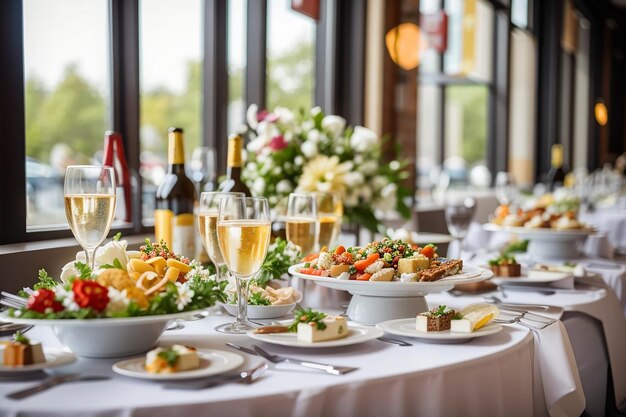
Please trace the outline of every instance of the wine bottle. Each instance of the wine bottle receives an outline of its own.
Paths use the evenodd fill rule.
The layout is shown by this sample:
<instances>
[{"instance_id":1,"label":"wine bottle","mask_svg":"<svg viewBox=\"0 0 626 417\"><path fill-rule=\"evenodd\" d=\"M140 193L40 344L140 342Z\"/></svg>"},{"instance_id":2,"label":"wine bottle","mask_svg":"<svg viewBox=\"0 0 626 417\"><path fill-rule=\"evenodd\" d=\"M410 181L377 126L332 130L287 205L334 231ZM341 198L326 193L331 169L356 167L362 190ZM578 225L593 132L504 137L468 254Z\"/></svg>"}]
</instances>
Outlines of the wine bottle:
<instances>
[{"instance_id":1,"label":"wine bottle","mask_svg":"<svg viewBox=\"0 0 626 417\"><path fill-rule=\"evenodd\" d=\"M168 142L168 172L157 188L156 197L155 224L155 233L157 241L163 240L172 251L190 258L195 256L195 248L196 242L194 220L194 207L196 199L195 187L192 181L186 176L183 140L183 130L179 128L170 128Z\"/></svg>"},{"instance_id":2,"label":"wine bottle","mask_svg":"<svg viewBox=\"0 0 626 417\"><path fill-rule=\"evenodd\" d=\"M104 142L103 165L113 167L115 173L117 202L115 213L115 218L128 223L132 221L132 212L131 185L130 176L124 152L122 137L118 132L108 130L105 134Z\"/></svg>"},{"instance_id":3,"label":"wine bottle","mask_svg":"<svg viewBox=\"0 0 626 417\"><path fill-rule=\"evenodd\" d=\"M227 178L219 185L219 191L226 192L242 192L247 196L251 196L251 192L244 182L241 179L241 171L243 164L242 147L243 149L243 138L239 135L231 135L228 140L227 176Z\"/></svg>"},{"instance_id":4,"label":"wine bottle","mask_svg":"<svg viewBox=\"0 0 626 417\"><path fill-rule=\"evenodd\" d=\"M551 150L551 168L547 175L547 186L549 191L553 191L558 188L563 186L565 179L566 173L563 167L563 144L553 144Z\"/></svg>"}]
</instances>

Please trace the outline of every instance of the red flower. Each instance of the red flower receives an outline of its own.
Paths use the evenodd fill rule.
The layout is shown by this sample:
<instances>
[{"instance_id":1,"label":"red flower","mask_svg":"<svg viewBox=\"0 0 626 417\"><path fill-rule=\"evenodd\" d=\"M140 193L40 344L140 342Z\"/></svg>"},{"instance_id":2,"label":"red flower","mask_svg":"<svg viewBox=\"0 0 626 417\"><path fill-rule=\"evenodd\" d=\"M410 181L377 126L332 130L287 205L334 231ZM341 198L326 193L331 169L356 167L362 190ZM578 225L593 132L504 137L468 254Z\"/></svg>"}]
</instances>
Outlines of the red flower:
<instances>
[{"instance_id":1,"label":"red flower","mask_svg":"<svg viewBox=\"0 0 626 417\"><path fill-rule=\"evenodd\" d=\"M272 123L278 120L278 116L272 113L271 113L264 109L264 110L259 111L257 114L257 122L268 121L266 122Z\"/></svg>"},{"instance_id":2,"label":"red flower","mask_svg":"<svg viewBox=\"0 0 626 417\"><path fill-rule=\"evenodd\" d=\"M80 280L76 279L73 283L72 290L74 294L74 301L82 308L90 307L94 310L101 311L105 309L109 302L108 289L94 281L88 280Z\"/></svg>"},{"instance_id":3,"label":"red flower","mask_svg":"<svg viewBox=\"0 0 626 417\"><path fill-rule=\"evenodd\" d=\"M47 289L39 289L32 294L29 298L27 304L27 309L41 313L47 313L50 309L54 312L60 311L64 309L63 305L58 301L56 301L54 291Z\"/></svg>"},{"instance_id":4,"label":"red flower","mask_svg":"<svg viewBox=\"0 0 626 417\"><path fill-rule=\"evenodd\" d=\"M279 136L274 136L269 142L268 144L269 148L275 151L279 151L287 146L287 143L282 135L277 135Z\"/></svg>"}]
</instances>

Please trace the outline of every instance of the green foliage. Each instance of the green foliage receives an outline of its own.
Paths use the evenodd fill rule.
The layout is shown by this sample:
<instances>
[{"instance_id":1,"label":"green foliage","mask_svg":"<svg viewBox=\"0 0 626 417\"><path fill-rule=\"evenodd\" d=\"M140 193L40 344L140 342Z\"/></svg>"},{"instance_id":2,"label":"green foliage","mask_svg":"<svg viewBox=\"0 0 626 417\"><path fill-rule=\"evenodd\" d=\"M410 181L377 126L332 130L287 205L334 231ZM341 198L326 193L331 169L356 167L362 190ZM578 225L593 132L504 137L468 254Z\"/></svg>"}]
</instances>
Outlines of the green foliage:
<instances>
[{"instance_id":1,"label":"green foliage","mask_svg":"<svg viewBox=\"0 0 626 417\"><path fill-rule=\"evenodd\" d=\"M270 249L262 266L254 281L256 285L264 288L272 279L279 279L282 275L287 273L290 266L295 264L301 258L301 253L293 247L291 251L286 251L288 245L288 241L278 238L277 239Z\"/></svg>"},{"instance_id":2,"label":"green foliage","mask_svg":"<svg viewBox=\"0 0 626 417\"><path fill-rule=\"evenodd\" d=\"M43 289L41 288L48 289L52 289L59 283L55 279L48 275L47 271L44 269L40 269L38 275L38 281L33 287L34 290Z\"/></svg>"},{"instance_id":3,"label":"green foliage","mask_svg":"<svg viewBox=\"0 0 626 417\"><path fill-rule=\"evenodd\" d=\"M293 109L310 109L313 104L313 86L315 76L314 71L315 49L313 43L299 43L288 51L278 56L268 55L267 67L267 108L272 109L278 106Z\"/></svg>"},{"instance_id":4,"label":"green foliage","mask_svg":"<svg viewBox=\"0 0 626 417\"><path fill-rule=\"evenodd\" d=\"M271 304L270 300L265 297L263 297L261 292L256 292L258 293L251 293L248 299L248 304L251 305L269 306Z\"/></svg>"},{"instance_id":5,"label":"green foliage","mask_svg":"<svg viewBox=\"0 0 626 417\"><path fill-rule=\"evenodd\" d=\"M92 270L87 264L77 261L74 263L74 266L79 273L79 277L77 278L84 279L92 279ZM119 264L119 259L118 262Z\"/></svg>"},{"instance_id":6,"label":"green foliage","mask_svg":"<svg viewBox=\"0 0 626 417\"><path fill-rule=\"evenodd\" d=\"M462 152L461 156L471 165L485 159L487 131L487 113L488 91L486 87L482 86L449 86L446 90L446 100L449 106L457 107L462 113L462 124L461 128L462 142ZM452 123L449 119L447 123Z\"/></svg>"}]
</instances>

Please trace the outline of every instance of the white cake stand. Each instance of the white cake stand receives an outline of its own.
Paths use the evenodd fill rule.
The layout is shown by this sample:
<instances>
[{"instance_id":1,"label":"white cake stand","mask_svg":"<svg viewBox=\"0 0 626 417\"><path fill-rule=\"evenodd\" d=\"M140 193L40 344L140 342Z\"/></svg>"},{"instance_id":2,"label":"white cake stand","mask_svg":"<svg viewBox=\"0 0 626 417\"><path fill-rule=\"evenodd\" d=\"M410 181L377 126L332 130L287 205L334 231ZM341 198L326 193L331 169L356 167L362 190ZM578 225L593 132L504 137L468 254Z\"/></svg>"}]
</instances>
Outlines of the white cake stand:
<instances>
[{"instance_id":1,"label":"white cake stand","mask_svg":"<svg viewBox=\"0 0 626 417\"><path fill-rule=\"evenodd\" d=\"M319 285L333 289L346 291L353 295L347 310L349 318L358 323L373 325L388 320L411 317L428 310L427 304L424 296L429 293L448 291L456 285L482 281L492 277L492 271L482 268L464 265L462 273L432 282L399 282L395 281L387 282L345 280L329 277L322 277L304 274L296 271L305 264L298 264L289 268L289 273L296 277L312 281Z\"/></svg>"},{"instance_id":2,"label":"white cake stand","mask_svg":"<svg viewBox=\"0 0 626 417\"><path fill-rule=\"evenodd\" d=\"M495 232L505 232L518 235L520 238L529 240L528 253L531 258L536 261L566 260L575 259L580 256L580 248L589 234L594 232L589 229L564 230L544 229L536 229L521 227L515 227L501 226L490 223L483 225L484 230Z\"/></svg>"}]
</instances>

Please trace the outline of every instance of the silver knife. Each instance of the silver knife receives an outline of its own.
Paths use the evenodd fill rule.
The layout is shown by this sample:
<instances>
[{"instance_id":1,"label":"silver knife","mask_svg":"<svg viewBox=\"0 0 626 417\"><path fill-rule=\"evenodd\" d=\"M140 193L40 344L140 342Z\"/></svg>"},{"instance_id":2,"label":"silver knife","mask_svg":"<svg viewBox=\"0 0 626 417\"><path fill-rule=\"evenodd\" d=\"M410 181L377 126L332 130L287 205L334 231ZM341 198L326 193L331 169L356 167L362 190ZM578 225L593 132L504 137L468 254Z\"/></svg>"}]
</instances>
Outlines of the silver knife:
<instances>
[{"instance_id":1,"label":"silver knife","mask_svg":"<svg viewBox=\"0 0 626 417\"><path fill-rule=\"evenodd\" d=\"M110 379L110 377L106 376L89 375L83 376L79 374L66 374L49 378L34 386L26 389L7 394L6 397L15 400L21 400L59 385L65 383L81 381L98 381Z\"/></svg>"}]
</instances>

